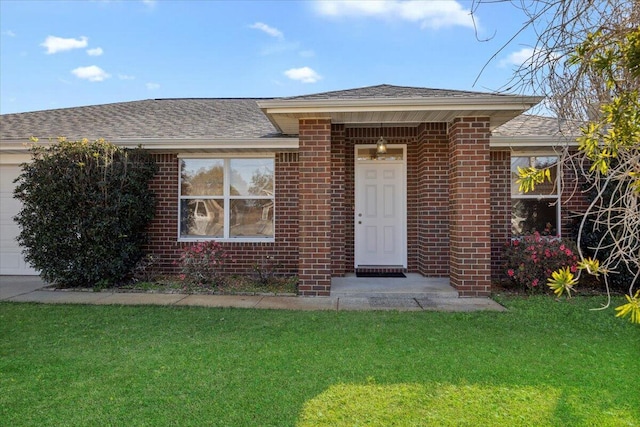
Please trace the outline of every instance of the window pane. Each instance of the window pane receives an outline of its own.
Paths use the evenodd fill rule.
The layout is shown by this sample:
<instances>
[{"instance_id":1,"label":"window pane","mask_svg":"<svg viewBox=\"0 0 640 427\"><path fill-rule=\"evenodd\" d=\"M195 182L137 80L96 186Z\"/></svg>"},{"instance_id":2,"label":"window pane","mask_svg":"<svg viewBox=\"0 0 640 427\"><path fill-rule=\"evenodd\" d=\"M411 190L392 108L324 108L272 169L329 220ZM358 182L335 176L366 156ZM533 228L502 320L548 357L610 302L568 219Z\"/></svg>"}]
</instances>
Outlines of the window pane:
<instances>
[{"instance_id":1,"label":"window pane","mask_svg":"<svg viewBox=\"0 0 640 427\"><path fill-rule=\"evenodd\" d=\"M273 196L274 164L274 159L232 159L230 162L230 179L231 183L230 196L245 196L249 195L260 196Z\"/></svg>"},{"instance_id":2,"label":"window pane","mask_svg":"<svg viewBox=\"0 0 640 427\"><path fill-rule=\"evenodd\" d=\"M193 199L191 200L182 200L180 212L180 233L181 237L207 236L218 237L223 237L224 205L224 201L220 199L210 200L212 199Z\"/></svg>"},{"instance_id":3,"label":"window pane","mask_svg":"<svg viewBox=\"0 0 640 427\"><path fill-rule=\"evenodd\" d=\"M273 217L273 200L241 200L237 199L230 202L230 237L273 237L274 222Z\"/></svg>"},{"instance_id":4,"label":"window pane","mask_svg":"<svg viewBox=\"0 0 640 427\"><path fill-rule=\"evenodd\" d=\"M529 156L531 157L518 157L512 156L511 161L511 183L512 195L520 195L524 194L531 195L553 195L557 194L557 157L553 156L541 157ZM534 190L527 193L519 192L519 184L517 184L518 174L518 167L525 168L529 167L533 166L539 169L550 167L551 182L546 180L544 183L536 185Z\"/></svg>"},{"instance_id":5,"label":"window pane","mask_svg":"<svg viewBox=\"0 0 640 427\"><path fill-rule=\"evenodd\" d=\"M357 160L370 160L374 161L385 160L403 160L403 148L393 148L388 146L386 154L378 154L375 147L373 148L368 147L366 148L358 148L357 153Z\"/></svg>"},{"instance_id":6,"label":"window pane","mask_svg":"<svg viewBox=\"0 0 640 427\"><path fill-rule=\"evenodd\" d=\"M512 199L512 235L516 236L537 231L543 234L558 235L557 214L557 204L550 205L556 200Z\"/></svg>"},{"instance_id":7,"label":"window pane","mask_svg":"<svg viewBox=\"0 0 640 427\"><path fill-rule=\"evenodd\" d=\"M221 159L181 159L181 195L186 196L223 196L224 161Z\"/></svg>"}]
</instances>

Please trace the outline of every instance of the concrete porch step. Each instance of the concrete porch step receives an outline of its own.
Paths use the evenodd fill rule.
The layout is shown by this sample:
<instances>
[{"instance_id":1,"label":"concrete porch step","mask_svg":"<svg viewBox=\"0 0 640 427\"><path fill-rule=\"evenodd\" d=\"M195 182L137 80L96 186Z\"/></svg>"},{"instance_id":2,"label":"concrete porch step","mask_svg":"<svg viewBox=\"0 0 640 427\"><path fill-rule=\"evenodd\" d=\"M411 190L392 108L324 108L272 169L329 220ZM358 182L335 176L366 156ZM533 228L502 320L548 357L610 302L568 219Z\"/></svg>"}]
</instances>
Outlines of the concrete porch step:
<instances>
[{"instance_id":1,"label":"concrete porch step","mask_svg":"<svg viewBox=\"0 0 640 427\"><path fill-rule=\"evenodd\" d=\"M348 275L344 277L335 277L332 279L331 292L331 297L392 298L407 298L411 299L422 298L458 298L459 294L455 289L450 286L448 278L428 278L415 273L407 273L405 278L360 278L353 275Z\"/></svg>"}]
</instances>

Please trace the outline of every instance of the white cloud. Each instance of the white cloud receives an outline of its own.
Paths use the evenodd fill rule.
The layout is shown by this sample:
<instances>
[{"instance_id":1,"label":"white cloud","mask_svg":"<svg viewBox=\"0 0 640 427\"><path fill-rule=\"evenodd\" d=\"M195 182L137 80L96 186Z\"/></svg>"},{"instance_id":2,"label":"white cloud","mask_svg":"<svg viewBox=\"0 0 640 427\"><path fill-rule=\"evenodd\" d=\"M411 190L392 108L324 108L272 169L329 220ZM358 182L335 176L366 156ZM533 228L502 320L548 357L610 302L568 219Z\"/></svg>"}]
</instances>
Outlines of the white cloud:
<instances>
[{"instance_id":1,"label":"white cloud","mask_svg":"<svg viewBox=\"0 0 640 427\"><path fill-rule=\"evenodd\" d=\"M312 69L308 67L302 67L300 68L296 68L290 69L284 72L287 77L293 80L301 81L303 83L314 83L323 78L317 72Z\"/></svg>"},{"instance_id":2,"label":"white cloud","mask_svg":"<svg viewBox=\"0 0 640 427\"><path fill-rule=\"evenodd\" d=\"M456 1L392 0L371 0L355 1L333 0L322 0L315 3L318 14L333 17L369 17L393 20L400 20L420 23L421 28L427 28L438 29L444 27L460 26L474 28L470 10L463 8L461 4Z\"/></svg>"},{"instance_id":3,"label":"white cloud","mask_svg":"<svg viewBox=\"0 0 640 427\"><path fill-rule=\"evenodd\" d=\"M155 7L157 2L156 0L142 0L142 3L147 6L151 8Z\"/></svg>"},{"instance_id":4,"label":"white cloud","mask_svg":"<svg viewBox=\"0 0 640 427\"><path fill-rule=\"evenodd\" d=\"M11 30L6 30L1 33L9 37L16 37L16 33Z\"/></svg>"},{"instance_id":5,"label":"white cloud","mask_svg":"<svg viewBox=\"0 0 640 427\"><path fill-rule=\"evenodd\" d=\"M155 83L151 82L147 83L146 84L146 88L149 90L156 90L160 88L160 84Z\"/></svg>"},{"instance_id":6,"label":"white cloud","mask_svg":"<svg viewBox=\"0 0 640 427\"><path fill-rule=\"evenodd\" d=\"M101 56L103 53L103 49L99 47L95 48L89 49L86 51L89 56Z\"/></svg>"},{"instance_id":7,"label":"white cloud","mask_svg":"<svg viewBox=\"0 0 640 427\"><path fill-rule=\"evenodd\" d=\"M260 22L257 22L250 26L250 28L259 30L273 37L281 39L284 39L284 36L282 32L276 28L270 26L264 23Z\"/></svg>"},{"instance_id":8,"label":"white cloud","mask_svg":"<svg viewBox=\"0 0 640 427\"><path fill-rule=\"evenodd\" d=\"M118 78L121 80L134 80L135 78L135 76L128 75L122 74L118 74Z\"/></svg>"},{"instance_id":9,"label":"white cloud","mask_svg":"<svg viewBox=\"0 0 640 427\"><path fill-rule=\"evenodd\" d=\"M520 66L530 61L534 53L534 48L523 48L518 51L513 52L499 62L499 67L505 67L511 65Z\"/></svg>"},{"instance_id":10,"label":"white cloud","mask_svg":"<svg viewBox=\"0 0 640 427\"><path fill-rule=\"evenodd\" d=\"M90 66L84 67L79 67L71 71L76 77L94 82L100 82L111 77L111 76L99 67L94 65Z\"/></svg>"},{"instance_id":11,"label":"white cloud","mask_svg":"<svg viewBox=\"0 0 640 427\"><path fill-rule=\"evenodd\" d=\"M88 38L82 35L79 39L69 38L64 38L53 36L48 36L45 40L41 45L47 49L47 54L53 54L59 52L75 49L87 47L88 43Z\"/></svg>"}]
</instances>

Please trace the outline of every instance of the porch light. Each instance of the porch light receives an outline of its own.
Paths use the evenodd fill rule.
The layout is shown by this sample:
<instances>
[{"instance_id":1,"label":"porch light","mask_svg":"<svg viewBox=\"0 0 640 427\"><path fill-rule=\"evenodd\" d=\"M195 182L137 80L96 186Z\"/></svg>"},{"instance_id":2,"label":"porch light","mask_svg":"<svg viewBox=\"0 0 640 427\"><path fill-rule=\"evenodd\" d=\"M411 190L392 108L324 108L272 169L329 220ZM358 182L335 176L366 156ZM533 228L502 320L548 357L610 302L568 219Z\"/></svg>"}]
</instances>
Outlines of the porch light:
<instances>
[{"instance_id":1,"label":"porch light","mask_svg":"<svg viewBox=\"0 0 640 427\"><path fill-rule=\"evenodd\" d=\"M387 142L382 135L382 124L380 128L381 130L381 135L377 142L376 153L379 154L383 154L387 153Z\"/></svg>"}]
</instances>

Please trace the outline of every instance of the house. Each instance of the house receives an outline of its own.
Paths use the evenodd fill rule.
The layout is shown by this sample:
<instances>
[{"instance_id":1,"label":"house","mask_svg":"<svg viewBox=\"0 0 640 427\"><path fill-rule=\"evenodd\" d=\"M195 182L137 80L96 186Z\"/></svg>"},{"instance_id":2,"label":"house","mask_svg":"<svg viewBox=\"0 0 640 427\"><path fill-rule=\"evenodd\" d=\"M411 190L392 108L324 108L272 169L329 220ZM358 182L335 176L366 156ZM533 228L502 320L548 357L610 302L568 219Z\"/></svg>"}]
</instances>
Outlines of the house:
<instances>
[{"instance_id":1,"label":"house","mask_svg":"<svg viewBox=\"0 0 640 427\"><path fill-rule=\"evenodd\" d=\"M502 247L515 234L549 225L557 235L564 232L570 219L568 213L583 206L581 199L564 197L557 184L540 187L535 194L519 194L512 171L517 166L555 163L554 147L564 142L555 119L522 114L541 101L539 97L382 85L293 97L250 99L160 99L1 115L0 152L2 231L0 274L36 274L23 261L14 236L18 233L11 219L18 209L11 195L13 179L19 174L19 164L29 159L25 144L33 134L43 140L56 137L104 139L126 147L143 146L152 152L160 169L152 184L157 197L157 213L148 231L148 251L160 257L164 269L171 272L182 247L196 241L213 238L223 244L235 261L227 266L228 273L245 273L268 256L282 266L281 271L299 274L299 294L307 296L329 296L332 278L361 270L417 272L427 277L447 277L460 296L489 296L492 280L503 274L500 263Z\"/></svg>"}]
</instances>

